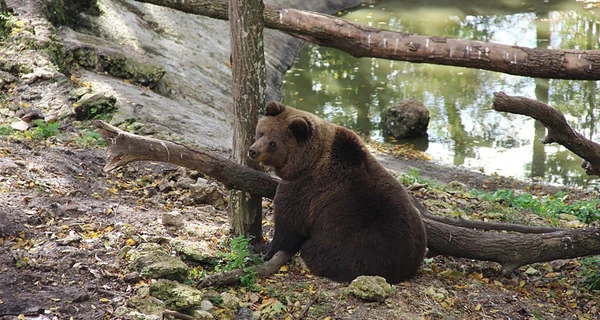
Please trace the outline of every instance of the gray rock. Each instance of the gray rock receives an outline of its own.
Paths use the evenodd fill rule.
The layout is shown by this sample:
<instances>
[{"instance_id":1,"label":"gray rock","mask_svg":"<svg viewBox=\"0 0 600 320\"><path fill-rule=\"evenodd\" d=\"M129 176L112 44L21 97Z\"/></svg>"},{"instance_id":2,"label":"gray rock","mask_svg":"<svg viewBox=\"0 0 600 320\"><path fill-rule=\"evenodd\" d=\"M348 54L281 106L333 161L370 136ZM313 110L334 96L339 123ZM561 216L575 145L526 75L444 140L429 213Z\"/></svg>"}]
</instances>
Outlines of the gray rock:
<instances>
[{"instance_id":1,"label":"gray rock","mask_svg":"<svg viewBox=\"0 0 600 320\"><path fill-rule=\"evenodd\" d=\"M386 281L383 277L377 276L359 276L351 282L349 287L352 293L359 298L364 300L371 301L375 301L382 302L392 293L392 289L390 285Z\"/></svg>"},{"instance_id":2,"label":"gray rock","mask_svg":"<svg viewBox=\"0 0 600 320\"><path fill-rule=\"evenodd\" d=\"M449 294L449 293L446 289L442 288L429 287L429 288L425 290L425 294L430 297L438 301L444 301Z\"/></svg>"},{"instance_id":3,"label":"gray rock","mask_svg":"<svg viewBox=\"0 0 600 320\"><path fill-rule=\"evenodd\" d=\"M167 226L182 227L184 224L183 219L183 215L176 211L170 211L172 212L167 212L162 214L162 221L163 225Z\"/></svg>"},{"instance_id":4,"label":"gray rock","mask_svg":"<svg viewBox=\"0 0 600 320\"><path fill-rule=\"evenodd\" d=\"M257 318L255 317L254 316L253 311L250 309L246 307L239 307L235 315L234 319L237 320L253 320Z\"/></svg>"},{"instance_id":5,"label":"gray rock","mask_svg":"<svg viewBox=\"0 0 600 320\"><path fill-rule=\"evenodd\" d=\"M121 306L116 309L115 314L120 318L118 319L133 320L159 320L163 318L161 314L160 316L154 315L147 315L140 312L139 311Z\"/></svg>"},{"instance_id":6,"label":"gray rock","mask_svg":"<svg viewBox=\"0 0 600 320\"><path fill-rule=\"evenodd\" d=\"M165 306L164 302L156 298L151 296L147 297L142 297L135 295L130 298L127 302L127 306L134 308L138 311L144 314L149 315L156 315L162 317Z\"/></svg>"},{"instance_id":7,"label":"gray rock","mask_svg":"<svg viewBox=\"0 0 600 320\"><path fill-rule=\"evenodd\" d=\"M179 239L171 239L171 246L174 251L183 256L187 259L197 262L204 263L214 263L217 259L215 251L209 248L208 244L205 242L188 241Z\"/></svg>"},{"instance_id":8,"label":"gray rock","mask_svg":"<svg viewBox=\"0 0 600 320\"><path fill-rule=\"evenodd\" d=\"M69 92L69 96L75 100L79 100L82 96L92 91L91 90L91 89L85 86L83 86L72 90Z\"/></svg>"},{"instance_id":9,"label":"gray rock","mask_svg":"<svg viewBox=\"0 0 600 320\"><path fill-rule=\"evenodd\" d=\"M151 284L150 293L152 296L164 301L167 307L177 310L181 310L195 308L200 308L201 304L204 299L204 293L201 291L175 281L161 279Z\"/></svg>"},{"instance_id":10,"label":"gray rock","mask_svg":"<svg viewBox=\"0 0 600 320\"><path fill-rule=\"evenodd\" d=\"M167 192L172 191L174 186L172 182L164 179L158 183L158 190L161 192Z\"/></svg>"},{"instance_id":11,"label":"gray rock","mask_svg":"<svg viewBox=\"0 0 600 320\"><path fill-rule=\"evenodd\" d=\"M201 303L200 308L205 311L209 311L210 310L214 307L212 303L208 300L203 300Z\"/></svg>"},{"instance_id":12,"label":"gray rock","mask_svg":"<svg viewBox=\"0 0 600 320\"><path fill-rule=\"evenodd\" d=\"M397 105L396 105L388 109L387 110L384 116L384 121L388 129L395 138L407 138L420 136L426 134L430 118L428 109L419 101L413 99L401 100Z\"/></svg>"},{"instance_id":13,"label":"gray rock","mask_svg":"<svg viewBox=\"0 0 600 320\"><path fill-rule=\"evenodd\" d=\"M218 189L216 185L210 184L207 180L202 178L198 178L198 181L194 184L190 185L189 188L191 192L190 196L193 200L195 204L216 204L223 201L223 196Z\"/></svg>"},{"instance_id":14,"label":"gray rock","mask_svg":"<svg viewBox=\"0 0 600 320\"><path fill-rule=\"evenodd\" d=\"M210 320L215 318L207 311L203 310L193 309L192 311L191 309L190 315L194 317L195 319L200 320Z\"/></svg>"},{"instance_id":15,"label":"gray rock","mask_svg":"<svg viewBox=\"0 0 600 320\"><path fill-rule=\"evenodd\" d=\"M76 118L78 120L82 120L91 119L97 116L104 114L110 113L115 111L119 108L116 103L117 101L115 97L106 93L102 92L95 92L93 93L87 93L82 96L77 102L74 109Z\"/></svg>"},{"instance_id":16,"label":"gray rock","mask_svg":"<svg viewBox=\"0 0 600 320\"><path fill-rule=\"evenodd\" d=\"M187 189L195 182L194 179L192 179L188 177L180 177L175 184L176 188L181 189Z\"/></svg>"},{"instance_id":17,"label":"gray rock","mask_svg":"<svg viewBox=\"0 0 600 320\"><path fill-rule=\"evenodd\" d=\"M152 243L141 243L136 250L131 250L131 260L140 270L141 268L140 275L145 278L150 278L159 279L161 278L177 280L182 280L187 277L189 270L188 266L180 259L167 253L160 245Z\"/></svg>"},{"instance_id":18,"label":"gray rock","mask_svg":"<svg viewBox=\"0 0 600 320\"><path fill-rule=\"evenodd\" d=\"M562 259L558 260L550 261L549 263L552 268L552 270L556 272L561 271L566 269L566 268L569 264L571 260L565 259Z\"/></svg>"},{"instance_id":19,"label":"gray rock","mask_svg":"<svg viewBox=\"0 0 600 320\"><path fill-rule=\"evenodd\" d=\"M222 304L225 307L231 309L237 309L240 303L240 299L236 296L230 293L226 292L222 292L220 295L223 301Z\"/></svg>"},{"instance_id":20,"label":"gray rock","mask_svg":"<svg viewBox=\"0 0 600 320\"><path fill-rule=\"evenodd\" d=\"M540 274L540 271L532 267L528 267L525 272L526 275L531 276L536 276Z\"/></svg>"}]
</instances>

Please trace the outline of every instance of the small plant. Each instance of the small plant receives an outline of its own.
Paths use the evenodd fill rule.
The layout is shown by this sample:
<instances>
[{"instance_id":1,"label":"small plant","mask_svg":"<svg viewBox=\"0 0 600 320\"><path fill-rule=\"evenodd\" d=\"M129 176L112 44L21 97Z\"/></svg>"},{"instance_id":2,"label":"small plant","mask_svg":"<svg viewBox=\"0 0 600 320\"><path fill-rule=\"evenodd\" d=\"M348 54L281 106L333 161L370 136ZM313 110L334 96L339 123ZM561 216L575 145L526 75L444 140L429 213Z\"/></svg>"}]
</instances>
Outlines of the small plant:
<instances>
[{"instance_id":1,"label":"small plant","mask_svg":"<svg viewBox=\"0 0 600 320\"><path fill-rule=\"evenodd\" d=\"M407 185L411 185L417 183L424 183L424 180L420 178L420 174L419 170L415 169L411 169L406 173L405 173L398 179L401 184Z\"/></svg>"},{"instance_id":2,"label":"small plant","mask_svg":"<svg viewBox=\"0 0 600 320\"><path fill-rule=\"evenodd\" d=\"M0 40L7 38L11 33L13 28L14 28L14 18L10 13L0 12Z\"/></svg>"},{"instance_id":3,"label":"small plant","mask_svg":"<svg viewBox=\"0 0 600 320\"><path fill-rule=\"evenodd\" d=\"M262 259L260 256L251 254L249 243L251 239L241 235L240 236L233 238L230 245L230 251L221 255L221 261L215 270L220 271L230 271L236 269L244 269L245 275L240 278L242 284L250 288L254 288L256 280L256 265L262 263Z\"/></svg>"},{"instance_id":4,"label":"small plant","mask_svg":"<svg viewBox=\"0 0 600 320\"><path fill-rule=\"evenodd\" d=\"M14 133L14 129L13 129L8 125L2 125L4 126L0 126L0 136L8 136L13 134Z\"/></svg>"},{"instance_id":5,"label":"small plant","mask_svg":"<svg viewBox=\"0 0 600 320\"><path fill-rule=\"evenodd\" d=\"M86 131L88 132L84 132L78 136L75 140L76 144L80 146L90 148L88 147L99 146L106 146L106 145L102 138L101 134L95 131Z\"/></svg>"},{"instance_id":6,"label":"small plant","mask_svg":"<svg viewBox=\"0 0 600 320\"><path fill-rule=\"evenodd\" d=\"M582 269L581 274L583 278L581 283L589 290L600 290L600 256L591 257L585 258L582 262Z\"/></svg>"},{"instance_id":7,"label":"small plant","mask_svg":"<svg viewBox=\"0 0 600 320\"><path fill-rule=\"evenodd\" d=\"M59 123L57 122L51 123L47 123L40 119L32 121L36 126L30 130L26 132L26 137L27 136L33 139L39 140L43 140L49 138L58 134Z\"/></svg>"}]
</instances>

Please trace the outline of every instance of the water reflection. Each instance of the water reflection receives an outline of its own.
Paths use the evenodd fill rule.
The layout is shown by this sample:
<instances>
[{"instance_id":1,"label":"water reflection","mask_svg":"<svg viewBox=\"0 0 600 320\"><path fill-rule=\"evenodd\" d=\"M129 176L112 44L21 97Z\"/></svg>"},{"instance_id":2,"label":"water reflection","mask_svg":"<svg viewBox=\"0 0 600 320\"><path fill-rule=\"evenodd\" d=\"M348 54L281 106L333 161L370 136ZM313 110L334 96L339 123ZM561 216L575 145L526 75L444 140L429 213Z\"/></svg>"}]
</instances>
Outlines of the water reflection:
<instances>
[{"instance_id":1,"label":"water reflection","mask_svg":"<svg viewBox=\"0 0 600 320\"><path fill-rule=\"evenodd\" d=\"M542 145L539 141L545 134L545 127L528 117L499 113L491 110L493 92L504 91L510 95L520 95L544 101L564 112L573 127L589 138L600 141L600 131L594 124L599 112L596 108L596 82L536 79L509 75L482 70L364 58L357 59L338 50L308 45L301 52L293 69L286 76L286 103L312 112L331 121L351 128L373 139L396 143L382 127L382 113L399 100L411 98L421 101L429 108L431 116L428 142L423 145L436 161L522 178L538 177L550 183L587 186L595 182L580 169L580 159L560 145ZM538 1L481 3L477 5L464 1L390 1L381 2L347 13L344 18L373 26L425 35L444 36L531 47L598 49L599 26L598 11L583 2L570 1L542 4Z\"/></svg>"}]
</instances>

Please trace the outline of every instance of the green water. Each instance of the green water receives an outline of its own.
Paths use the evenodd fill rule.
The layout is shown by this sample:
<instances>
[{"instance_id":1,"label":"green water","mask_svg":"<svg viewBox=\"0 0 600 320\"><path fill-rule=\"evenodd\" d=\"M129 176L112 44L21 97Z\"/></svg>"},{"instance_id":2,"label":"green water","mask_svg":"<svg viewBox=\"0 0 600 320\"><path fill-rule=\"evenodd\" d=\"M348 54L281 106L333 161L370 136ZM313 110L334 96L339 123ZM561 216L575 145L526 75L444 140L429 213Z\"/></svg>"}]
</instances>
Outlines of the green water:
<instances>
[{"instance_id":1,"label":"green water","mask_svg":"<svg viewBox=\"0 0 600 320\"><path fill-rule=\"evenodd\" d=\"M371 139L396 143L412 143L429 154L436 162L461 166L475 170L554 184L588 186L599 185L599 179L588 177L580 167L581 159L563 147L555 144L542 145L540 141L545 134L545 128L534 120L524 116L498 113L491 109L493 92L503 91L510 95L519 95L543 101L563 112L573 128L592 140L600 142L600 126L596 125L600 112L596 106L599 98L596 81L576 81L536 79L474 69L363 58L358 59L337 50L308 44L300 53L294 66L285 76L286 104L312 112L335 123L346 126ZM501 1L475 3L464 1L402 1L396 0L367 5L342 15L345 19L377 27L422 35L451 37L530 47L545 47L567 49L599 49L600 13L593 2L572 1ZM427 106L431 115L428 139L396 141L382 127L382 112L397 102L409 98L417 99Z\"/></svg>"}]
</instances>

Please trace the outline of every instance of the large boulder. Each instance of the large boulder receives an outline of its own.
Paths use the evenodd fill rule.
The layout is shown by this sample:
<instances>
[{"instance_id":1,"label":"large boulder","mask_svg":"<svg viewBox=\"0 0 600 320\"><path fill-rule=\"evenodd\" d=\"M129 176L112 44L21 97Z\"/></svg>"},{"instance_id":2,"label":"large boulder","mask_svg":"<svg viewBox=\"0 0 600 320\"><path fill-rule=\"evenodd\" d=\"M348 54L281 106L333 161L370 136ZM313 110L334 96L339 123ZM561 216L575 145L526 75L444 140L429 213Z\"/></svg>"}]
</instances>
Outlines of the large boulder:
<instances>
[{"instance_id":1,"label":"large boulder","mask_svg":"<svg viewBox=\"0 0 600 320\"><path fill-rule=\"evenodd\" d=\"M428 109L419 101L412 99L407 99L401 101L396 105L386 110L384 117L384 121L387 128L395 138L408 138L421 136L427 134L427 130L430 118Z\"/></svg>"}]
</instances>

